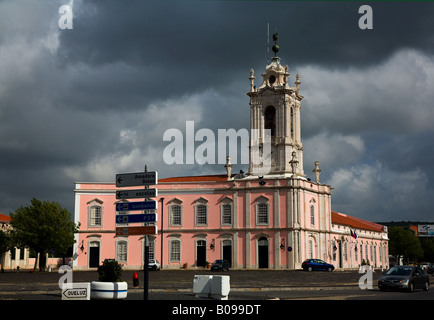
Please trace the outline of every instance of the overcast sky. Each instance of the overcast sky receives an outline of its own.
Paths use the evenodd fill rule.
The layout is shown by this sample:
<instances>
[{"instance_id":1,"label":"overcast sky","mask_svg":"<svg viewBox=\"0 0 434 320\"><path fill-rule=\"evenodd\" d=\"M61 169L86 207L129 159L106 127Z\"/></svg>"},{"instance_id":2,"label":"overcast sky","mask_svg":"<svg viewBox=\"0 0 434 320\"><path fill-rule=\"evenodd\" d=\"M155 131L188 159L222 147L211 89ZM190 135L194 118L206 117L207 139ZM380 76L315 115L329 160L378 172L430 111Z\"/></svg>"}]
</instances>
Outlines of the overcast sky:
<instances>
[{"instance_id":1,"label":"overcast sky","mask_svg":"<svg viewBox=\"0 0 434 320\"><path fill-rule=\"evenodd\" d=\"M163 141L163 132L174 127L185 132L186 121L194 121L195 129L249 129L249 70L254 67L257 86L267 63L267 22L271 32L278 31L281 63L288 66L292 83L299 72L303 98L301 115L305 173L313 180L314 161L319 160L322 171L321 182L333 186L332 209L372 221L393 221L410 220L433 221L432 202L434 187L434 3L372 2L217 1L100 1L92 0L72 1L0 0L0 213L7 214L30 202L32 197L59 202L72 213L74 208L74 182L112 182L118 173L143 171L145 164L161 178L173 176L226 173L223 165L166 165L162 154L169 142ZM359 7L368 3L373 9L373 29L359 29ZM73 29L59 29L59 7L70 4L73 16ZM236 164L233 171L247 170L247 165Z\"/></svg>"}]
</instances>

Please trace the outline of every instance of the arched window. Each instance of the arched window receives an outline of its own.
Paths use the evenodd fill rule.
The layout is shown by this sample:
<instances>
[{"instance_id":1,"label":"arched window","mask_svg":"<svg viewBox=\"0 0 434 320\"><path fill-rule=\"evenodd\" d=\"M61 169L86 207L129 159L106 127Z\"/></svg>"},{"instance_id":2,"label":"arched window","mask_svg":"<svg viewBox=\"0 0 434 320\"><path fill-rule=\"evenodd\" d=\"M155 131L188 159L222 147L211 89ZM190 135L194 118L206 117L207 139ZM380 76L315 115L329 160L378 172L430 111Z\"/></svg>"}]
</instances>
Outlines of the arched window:
<instances>
[{"instance_id":1,"label":"arched window","mask_svg":"<svg viewBox=\"0 0 434 320\"><path fill-rule=\"evenodd\" d=\"M264 129L270 129L271 136L273 137L275 136L276 126L276 112L274 107L273 106L269 106L265 109L264 118Z\"/></svg>"}]
</instances>

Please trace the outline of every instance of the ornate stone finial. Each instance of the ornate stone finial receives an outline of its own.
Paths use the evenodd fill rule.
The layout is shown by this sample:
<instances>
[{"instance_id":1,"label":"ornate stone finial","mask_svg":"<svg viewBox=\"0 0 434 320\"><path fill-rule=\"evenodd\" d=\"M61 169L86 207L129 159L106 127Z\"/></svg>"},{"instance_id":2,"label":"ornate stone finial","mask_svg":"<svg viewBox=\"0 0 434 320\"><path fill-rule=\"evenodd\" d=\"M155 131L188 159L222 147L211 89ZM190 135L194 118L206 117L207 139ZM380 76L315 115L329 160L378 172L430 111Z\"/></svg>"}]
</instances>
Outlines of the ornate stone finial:
<instances>
[{"instance_id":1,"label":"ornate stone finial","mask_svg":"<svg viewBox=\"0 0 434 320\"><path fill-rule=\"evenodd\" d=\"M254 69L252 69L254 68L250 69L250 76L249 78L251 87L250 91L252 92L255 91L255 87L254 82L255 79L254 74Z\"/></svg>"},{"instance_id":2,"label":"ornate stone finial","mask_svg":"<svg viewBox=\"0 0 434 320\"><path fill-rule=\"evenodd\" d=\"M227 173L227 180L230 180L231 178L231 174L232 166L233 166L230 161L230 156L227 156L227 161L225 166Z\"/></svg>"},{"instance_id":3,"label":"ornate stone finial","mask_svg":"<svg viewBox=\"0 0 434 320\"><path fill-rule=\"evenodd\" d=\"M315 179L316 183L319 183L320 181L320 177L321 169L319 167L319 161L315 161L315 167L313 171L314 175L315 175Z\"/></svg>"},{"instance_id":4,"label":"ornate stone finial","mask_svg":"<svg viewBox=\"0 0 434 320\"><path fill-rule=\"evenodd\" d=\"M300 88L299 87L301 83L300 81L300 77L298 73L297 73L296 77L296 81L295 82L297 91L299 91Z\"/></svg>"}]
</instances>

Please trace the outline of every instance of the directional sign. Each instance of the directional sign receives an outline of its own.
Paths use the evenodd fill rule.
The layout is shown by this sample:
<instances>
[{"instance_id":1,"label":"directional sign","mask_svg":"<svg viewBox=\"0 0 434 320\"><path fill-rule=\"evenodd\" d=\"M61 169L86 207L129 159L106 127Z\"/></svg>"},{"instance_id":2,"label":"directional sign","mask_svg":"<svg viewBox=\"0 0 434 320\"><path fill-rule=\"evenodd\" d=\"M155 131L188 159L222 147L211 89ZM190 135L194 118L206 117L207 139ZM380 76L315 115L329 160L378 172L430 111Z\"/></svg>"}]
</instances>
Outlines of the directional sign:
<instances>
[{"instance_id":1,"label":"directional sign","mask_svg":"<svg viewBox=\"0 0 434 320\"><path fill-rule=\"evenodd\" d=\"M116 227L116 235L119 236L141 235L152 234L157 234L157 226L143 226L139 227Z\"/></svg>"},{"instance_id":2,"label":"directional sign","mask_svg":"<svg viewBox=\"0 0 434 320\"><path fill-rule=\"evenodd\" d=\"M144 201L142 202L135 202L117 203L116 206L116 211L125 211L144 210L153 210L157 209L157 202L155 201Z\"/></svg>"},{"instance_id":3,"label":"directional sign","mask_svg":"<svg viewBox=\"0 0 434 320\"><path fill-rule=\"evenodd\" d=\"M72 283L62 284L62 300L90 300L91 293L90 282L86 282L88 283Z\"/></svg>"},{"instance_id":4,"label":"directional sign","mask_svg":"<svg viewBox=\"0 0 434 320\"><path fill-rule=\"evenodd\" d=\"M156 213L152 213L148 214L130 214L116 215L116 223L152 223L157 222L158 217Z\"/></svg>"},{"instance_id":5,"label":"directional sign","mask_svg":"<svg viewBox=\"0 0 434 320\"><path fill-rule=\"evenodd\" d=\"M148 185L154 185L158 183L158 176L157 172L140 172L138 173L117 174L116 177L116 186L119 187L135 186Z\"/></svg>"},{"instance_id":6,"label":"directional sign","mask_svg":"<svg viewBox=\"0 0 434 320\"><path fill-rule=\"evenodd\" d=\"M150 189L146 189L126 190L122 190L116 191L116 199L124 199L143 198L150 198L157 197L158 195L158 190L154 188L148 188Z\"/></svg>"}]
</instances>

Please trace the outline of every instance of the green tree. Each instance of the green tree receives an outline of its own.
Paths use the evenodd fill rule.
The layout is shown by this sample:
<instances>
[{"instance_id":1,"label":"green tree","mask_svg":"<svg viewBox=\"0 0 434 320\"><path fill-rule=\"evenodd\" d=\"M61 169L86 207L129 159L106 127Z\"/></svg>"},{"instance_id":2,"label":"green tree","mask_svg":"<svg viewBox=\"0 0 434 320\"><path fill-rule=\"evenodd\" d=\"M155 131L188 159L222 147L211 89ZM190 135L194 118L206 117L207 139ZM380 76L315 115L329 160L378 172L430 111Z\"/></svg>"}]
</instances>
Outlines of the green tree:
<instances>
[{"instance_id":1,"label":"green tree","mask_svg":"<svg viewBox=\"0 0 434 320\"><path fill-rule=\"evenodd\" d=\"M432 238L424 237L420 237L419 240L420 240L422 249L424 253L423 257L423 261L432 262L434 261L434 239Z\"/></svg>"},{"instance_id":2,"label":"green tree","mask_svg":"<svg viewBox=\"0 0 434 320\"><path fill-rule=\"evenodd\" d=\"M39 269L42 271L45 265L45 254L54 251L58 257L64 257L68 250L74 243L74 233L78 231L78 225L75 225L72 220L72 215L57 202L41 201L33 198L30 205L22 206L10 215L12 219L12 229L11 233L15 246L20 247L26 246L34 250L40 256L39 263ZM35 260L35 271L37 267L37 260Z\"/></svg>"},{"instance_id":3,"label":"green tree","mask_svg":"<svg viewBox=\"0 0 434 320\"><path fill-rule=\"evenodd\" d=\"M389 239L389 252L398 258L402 258L408 263L412 259L417 259L423 256L423 251L420 242L416 236L411 230L402 228L402 227L395 226L388 229Z\"/></svg>"},{"instance_id":4,"label":"green tree","mask_svg":"<svg viewBox=\"0 0 434 320\"><path fill-rule=\"evenodd\" d=\"M0 230L0 262L1 268L3 271L4 263L6 262L2 261L2 258L4 254L5 253L13 248L11 237L9 232L6 232L2 230Z\"/></svg>"}]
</instances>

